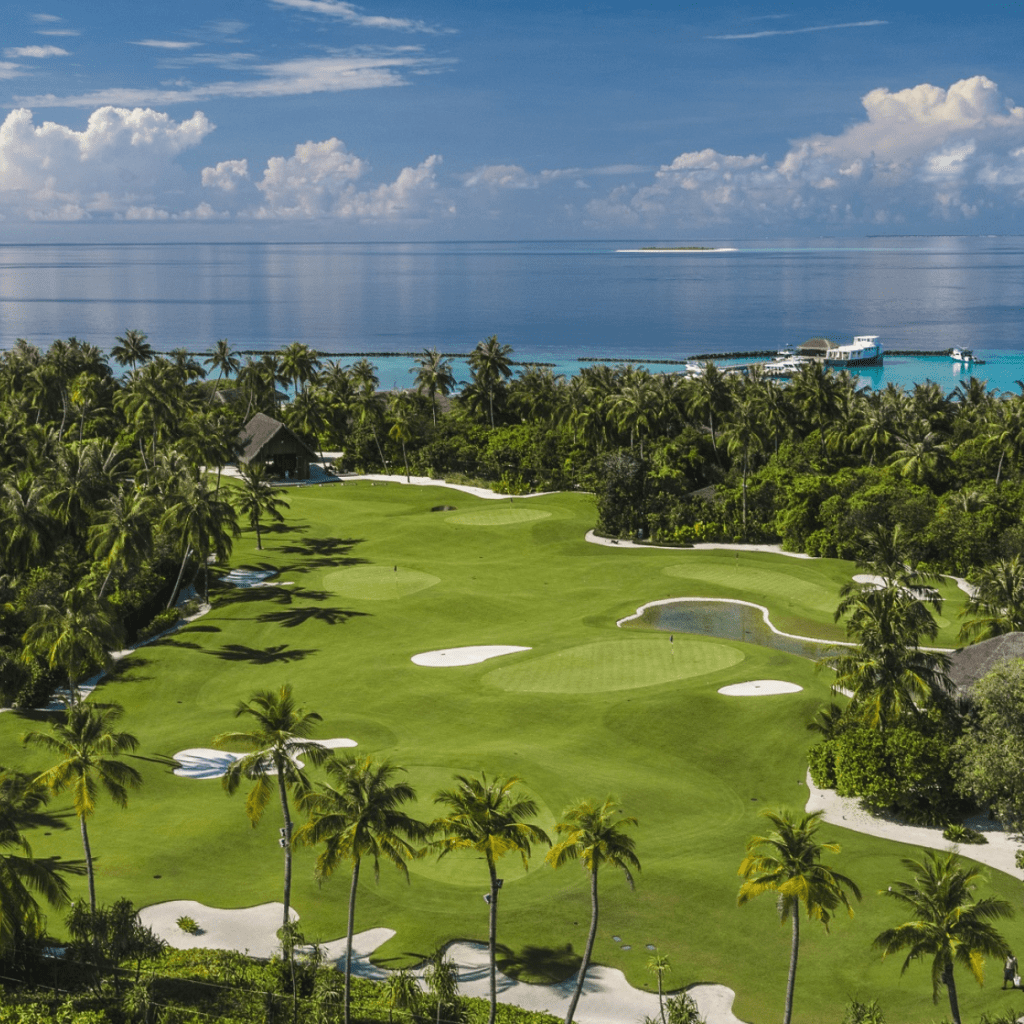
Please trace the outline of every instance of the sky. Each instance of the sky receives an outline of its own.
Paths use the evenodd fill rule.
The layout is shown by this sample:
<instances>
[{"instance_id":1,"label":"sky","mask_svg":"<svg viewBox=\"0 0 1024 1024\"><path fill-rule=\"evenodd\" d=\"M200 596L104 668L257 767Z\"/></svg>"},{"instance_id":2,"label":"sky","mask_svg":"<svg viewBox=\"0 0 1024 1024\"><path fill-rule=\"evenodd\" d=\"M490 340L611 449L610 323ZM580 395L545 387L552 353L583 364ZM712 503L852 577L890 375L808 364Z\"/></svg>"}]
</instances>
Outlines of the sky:
<instances>
[{"instance_id":1,"label":"sky","mask_svg":"<svg viewBox=\"0 0 1024 1024\"><path fill-rule=\"evenodd\" d=\"M174 5L143 0L5 0L0 43L0 242L119 240L478 240L626 238L672 241L914 234L1024 234L1024 3L865 2L761 4L529 0L365 0L178 0Z\"/></svg>"}]
</instances>

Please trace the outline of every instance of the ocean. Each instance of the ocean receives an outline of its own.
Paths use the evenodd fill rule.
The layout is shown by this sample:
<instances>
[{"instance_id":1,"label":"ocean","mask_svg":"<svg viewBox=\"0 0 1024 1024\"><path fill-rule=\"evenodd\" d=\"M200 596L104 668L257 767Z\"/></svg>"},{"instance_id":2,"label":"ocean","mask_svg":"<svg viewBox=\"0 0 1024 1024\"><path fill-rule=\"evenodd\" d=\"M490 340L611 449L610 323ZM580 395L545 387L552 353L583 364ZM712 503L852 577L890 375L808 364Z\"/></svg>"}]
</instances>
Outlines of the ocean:
<instances>
[{"instance_id":1,"label":"ocean","mask_svg":"<svg viewBox=\"0 0 1024 1024\"><path fill-rule=\"evenodd\" d=\"M964 376L977 375L999 390L1013 390L1024 375L1024 237L954 237L701 242L732 251L623 253L616 250L680 243L588 242L326 244L240 243L0 245L0 349L22 337L39 346L73 335L107 351L127 328L142 329L158 352L181 347L203 354L221 337L236 349L261 352L299 341L345 360L356 353L409 353L433 346L446 353L465 353L490 334L512 346L517 361L549 363L564 374L578 372L583 360L634 361L660 370L692 356L775 350L821 335L845 341L859 334L878 334L889 351L935 352L955 347L972 349L985 363L965 370L944 356L887 356L884 367L862 372L862 380L873 387L932 379L952 389ZM407 384L409 358L376 356L383 386Z\"/></svg>"}]
</instances>

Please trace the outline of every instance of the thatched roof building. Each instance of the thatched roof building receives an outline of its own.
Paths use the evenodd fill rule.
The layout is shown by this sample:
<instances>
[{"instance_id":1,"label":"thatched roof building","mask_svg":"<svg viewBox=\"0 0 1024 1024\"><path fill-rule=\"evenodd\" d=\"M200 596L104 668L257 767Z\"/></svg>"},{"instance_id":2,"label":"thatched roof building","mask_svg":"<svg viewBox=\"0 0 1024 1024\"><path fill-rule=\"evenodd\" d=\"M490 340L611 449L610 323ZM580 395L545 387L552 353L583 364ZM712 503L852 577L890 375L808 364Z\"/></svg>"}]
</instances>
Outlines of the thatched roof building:
<instances>
[{"instance_id":1,"label":"thatched roof building","mask_svg":"<svg viewBox=\"0 0 1024 1024\"><path fill-rule=\"evenodd\" d=\"M960 691L969 694L977 680L1007 661L1024 659L1024 632L1013 632L971 645L958 650L950 656L949 678Z\"/></svg>"},{"instance_id":2,"label":"thatched roof building","mask_svg":"<svg viewBox=\"0 0 1024 1024\"><path fill-rule=\"evenodd\" d=\"M271 476L278 478L309 480L311 463L318 461L319 455L303 441L286 425L263 413L256 413L248 422L236 438L239 448L239 462L265 464Z\"/></svg>"}]
</instances>

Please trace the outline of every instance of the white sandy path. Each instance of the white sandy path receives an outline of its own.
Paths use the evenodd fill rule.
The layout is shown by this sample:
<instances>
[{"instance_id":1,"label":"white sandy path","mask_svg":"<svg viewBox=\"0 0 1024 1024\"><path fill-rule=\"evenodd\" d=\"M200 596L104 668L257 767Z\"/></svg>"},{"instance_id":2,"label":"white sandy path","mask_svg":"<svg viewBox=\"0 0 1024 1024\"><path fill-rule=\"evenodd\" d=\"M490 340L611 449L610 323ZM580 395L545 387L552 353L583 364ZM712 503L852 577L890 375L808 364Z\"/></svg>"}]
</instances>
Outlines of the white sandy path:
<instances>
[{"instance_id":1,"label":"white sandy path","mask_svg":"<svg viewBox=\"0 0 1024 1024\"><path fill-rule=\"evenodd\" d=\"M860 807L858 799L840 797L832 790L821 790L815 786L808 771L806 782L809 788L809 795L805 808L807 812L823 810L823 821L854 831L915 846L939 850L948 850L952 844L942 836L942 828L910 825L886 818L876 817ZM960 848L964 856L1023 880L1024 872L1015 866L1015 854L1022 846L984 814L964 821L972 828L985 834L988 842L982 845L966 845Z\"/></svg>"},{"instance_id":2,"label":"white sandy path","mask_svg":"<svg viewBox=\"0 0 1024 1024\"><path fill-rule=\"evenodd\" d=\"M524 499L559 493L558 491L541 492L519 495L502 494L486 488L447 483L443 480L416 476L407 479L404 475L366 474L346 474L339 477L342 482L353 482L364 481L390 483L405 485L444 487L466 493L483 499L494 500Z\"/></svg>"},{"instance_id":3,"label":"white sandy path","mask_svg":"<svg viewBox=\"0 0 1024 1024\"><path fill-rule=\"evenodd\" d=\"M141 922L176 949L203 948L228 949L258 957L270 957L280 949L275 932L281 926L283 905L279 902L241 909L211 908L195 901L180 900L153 905L138 912ZM597 966L590 967L576 1017L580 1024L619 1024L658 1014L658 995L631 987L620 970ZM498 971L498 1000L503 1003L564 1016L573 990L574 978L557 985L535 985L513 980ZM456 942L446 950L458 966L460 994L485 998L490 995L487 946L479 943ZM376 980L387 978L388 971L370 962L372 953L396 934L393 930L381 927L354 934L352 974ZM709 1024L744 1024L732 1014L734 992L723 985L696 985L689 989ZM346 941L344 937L320 944L328 963L343 967ZM193 917L203 931L198 935L188 935L176 923L181 916ZM423 987L425 965L413 971ZM300 917L292 908L289 920L298 921Z\"/></svg>"},{"instance_id":4,"label":"white sandy path","mask_svg":"<svg viewBox=\"0 0 1024 1024\"><path fill-rule=\"evenodd\" d=\"M727 685L716 691L720 694L731 696L759 696L787 694L802 691L803 687L790 682L779 680L753 680L746 682Z\"/></svg>"},{"instance_id":5,"label":"white sandy path","mask_svg":"<svg viewBox=\"0 0 1024 1024\"><path fill-rule=\"evenodd\" d=\"M799 552L784 551L780 545L763 544L701 543L697 543L684 547L669 545L656 545L623 540L615 540L599 536L591 529L585 536L587 542L598 545L628 549L667 550L683 553L695 550L722 550L742 552L752 552L776 554L788 557L807 560L816 560L815 556Z\"/></svg>"},{"instance_id":6,"label":"white sandy path","mask_svg":"<svg viewBox=\"0 0 1024 1024\"><path fill-rule=\"evenodd\" d=\"M514 653L531 650L533 648L528 647L501 645L483 645L444 649L421 653L412 656L411 661L417 665L429 667L457 667L481 663L490 659Z\"/></svg>"},{"instance_id":7,"label":"white sandy path","mask_svg":"<svg viewBox=\"0 0 1024 1024\"><path fill-rule=\"evenodd\" d=\"M242 753L226 751L213 748L187 748L176 753L173 758L180 763L181 767L174 769L174 774L182 777L201 780L219 778L226 773L230 765L246 755ZM312 741L328 749L349 748L358 746L356 741L346 738L332 738L332 739ZM292 758L300 769L304 766L303 762L297 758Z\"/></svg>"}]
</instances>

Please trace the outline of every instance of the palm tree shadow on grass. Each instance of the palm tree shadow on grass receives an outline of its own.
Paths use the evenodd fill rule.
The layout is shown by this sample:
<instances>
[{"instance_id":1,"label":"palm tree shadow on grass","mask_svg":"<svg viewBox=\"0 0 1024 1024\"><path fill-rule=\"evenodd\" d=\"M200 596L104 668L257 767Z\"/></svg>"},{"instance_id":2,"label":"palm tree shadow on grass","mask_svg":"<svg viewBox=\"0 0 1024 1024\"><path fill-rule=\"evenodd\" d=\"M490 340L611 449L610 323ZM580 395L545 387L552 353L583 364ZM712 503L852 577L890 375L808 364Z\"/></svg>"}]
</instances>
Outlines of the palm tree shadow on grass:
<instances>
[{"instance_id":1,"label":"palm tree shadow on grass","mask_svg":"<svg viewBox=\"0 0 1024 1024\"><path fill-rule=\"evenodd\" d=\"M291 571L306 569L341 567L366 563L366 559L351 557L350 553L355 546L363 542L363 538L349 538L345 539L329 537L327 538L311 538L300 544L284 545L277 549L282 554L304 556L301 562L292 567Z\"/></svg>"},{"instance_id":2,"label":"palm tree shadow on grass","mask_svg":"<svg viewBox=\"0 0 1024 1024\"><path fill-rule=\"evenodd\" d=\"M292 649L286 644L273 646L261 649L239 644L226 644L218 650L203 652L227 661L245 662L256 665L284 664L302 660L308 655L316 653L316 649Z\"/></svg>"},{"instance_id":3,"label":"palm tree shadow on grass","mask_svg":"<svg viewBox=\"0 0 1024 1024\"><path fill-rule=\"evenodd\" d=\"M496 957L497 966L505 975L514 980L537 984L559 984L572 978L579 969L581 957L572 950L571 943L559 947L526 945L515 951L500 945Z\"/></svg>"},{"instance_id":4,"label":"palm tree shadow on grass","mask_svg":"<svg viewBox=\"0 0 1024 1024\"><path fill-rule=\"evenodd\" d=\"M359 612L338 608L328 608L313 606L264 613L256 617L257 621L277 624L286 628L292 628L303 625L309 622L315 622L330 626L344 623L353 617L366 617L368 613Z\"/></svg>"}]
</instances>

